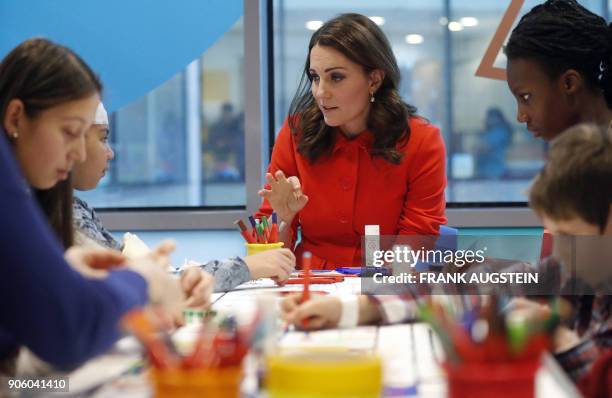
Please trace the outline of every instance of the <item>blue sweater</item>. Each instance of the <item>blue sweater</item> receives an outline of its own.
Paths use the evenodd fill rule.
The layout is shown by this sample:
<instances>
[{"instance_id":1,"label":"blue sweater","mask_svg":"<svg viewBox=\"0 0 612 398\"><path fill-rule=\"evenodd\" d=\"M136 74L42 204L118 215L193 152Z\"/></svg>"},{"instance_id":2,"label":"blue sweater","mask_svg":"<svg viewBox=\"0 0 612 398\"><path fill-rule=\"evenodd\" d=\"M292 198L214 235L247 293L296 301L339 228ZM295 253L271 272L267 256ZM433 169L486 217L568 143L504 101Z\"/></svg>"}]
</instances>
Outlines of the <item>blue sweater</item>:
<instances>
[{"instance_id":1,"label":"blue sweater","mask_svg":"<svg viewBox=\"0 0 612 398\"><path fill-rule=\"evenodd\" d=\"M64 261L62 249L40 210L28 193L22 176L4 134L0 128L0 190L0 360L20 345L26 346L42 359L60 368L71 368L108 349L119 336L118 322L123 314L135 307L145 304L147 297L147 284L141 276L131 271L112 272L106 279L86 279L73 269Z\"/></svg>"}]
</instances>

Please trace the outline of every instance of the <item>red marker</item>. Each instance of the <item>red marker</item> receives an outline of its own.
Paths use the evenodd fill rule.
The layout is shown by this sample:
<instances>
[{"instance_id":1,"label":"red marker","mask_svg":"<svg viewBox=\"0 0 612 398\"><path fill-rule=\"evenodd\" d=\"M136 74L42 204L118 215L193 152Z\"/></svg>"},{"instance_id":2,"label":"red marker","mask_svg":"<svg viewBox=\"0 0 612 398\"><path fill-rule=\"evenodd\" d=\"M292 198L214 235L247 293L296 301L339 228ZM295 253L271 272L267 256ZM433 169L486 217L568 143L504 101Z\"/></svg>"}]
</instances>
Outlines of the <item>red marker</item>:
<instances>
[{"instance_id":1,"label":"red marker","mask_svg":"<svg viewBox=\"0 0 612 398\"><path fill-rule=\"evenodd\" d=\"M255 243L255 241L249 232L244 223L242 220L238 220L234 221L234 224L238 226L241 234L248 244L249 243Z\"/></svg>"},{"instance_id":2,"label":"red marker","mask_svg":"<svg viewBox=\"0 0 612 398\"><path fill-rule=\"evenodd\" d=\"M343 282L345 277L342 275L332 275L325 273L320 274L316 273L316 274L311 271L309 280L311 284L319 283L316 281L323 280L330 280L334 282L334 283ZM302 271L296 276L290 277L289 280L296 279L300 280L304 280L306 274Z\"/></svg>"},{"instance_id":3,"label":"red marker","mask_svg":"<svg viewBox=\"0 0 612 398\"><path fill-rule=\"evenodd\" d=\"M304 252L302 258L302 269L303 275L302 279L304 287L300 303L303 303L310 299L310 291L311 269L311 258L312 256L310 252ZM309 322L309 318L304 318L301 323L303 328L308 328Z\"/></svg>"},{"instance_id":4,"label":"red marker","mask_svg":"<svg viewBox=\"0 0 612 398\"><path fill-rule=\"evenodd\" d=\"M278 242L278 230L277 217L276 213L272 213L272 223L271 228L269 242L274 243Z\"/></svg>"},{"instance_id":5,"label":"red marker","mask_svg":"<svg viewBox=\"0 0 612 398\"><path fill-rule=\"evenodd\" d=\"M299 278L291 278L286 281L285 284L288 285L304 284L304 286L312 284L332 284L340 282L338 279L334 278L318 277L320 278L303 278L297 277ZM306 301L303 295L302 302Z\"/></svg>"},{"instance_id":6,"label":"red marker","mask_svg":"<svg viewBox=\"0 0 612 398\"><path fill-rule=\"evenodd\" d=\"M145 314L143 310L137 309L126 314L121 320L124 325L134 336L138 338L145 347L152 364L157 368L164 369L176 367L178 359L169 351L167 346L157 337L156 331L151 323Z\"/></svg>"}]
</instances>

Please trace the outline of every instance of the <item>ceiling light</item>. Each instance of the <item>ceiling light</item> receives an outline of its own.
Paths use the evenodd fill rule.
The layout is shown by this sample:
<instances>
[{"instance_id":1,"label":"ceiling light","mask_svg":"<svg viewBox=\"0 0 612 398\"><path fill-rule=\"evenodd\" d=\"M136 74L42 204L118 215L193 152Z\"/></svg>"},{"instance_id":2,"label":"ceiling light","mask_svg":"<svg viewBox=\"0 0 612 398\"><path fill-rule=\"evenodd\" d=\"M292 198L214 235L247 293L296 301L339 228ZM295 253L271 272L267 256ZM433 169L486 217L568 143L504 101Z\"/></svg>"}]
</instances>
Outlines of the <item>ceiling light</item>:
<instances>
[{"instance_id":1,"label":"ceiling light","mask_svg":"<svg viewBox=\"0 0 612 398\"><path fill-rule=\"evenodd\" d=\"M385 18L380 16L370 16L369 18L375 23L379 26L381 26L385 24Z\"/></svg>"},{"instance_id":2,"label":"ceiling light","mask_svg":"<svg viewBox=\"0 0 612 398\"><path fill-rule=\"evenodd\" d=\"M464 27L463 26L460 22L455 21L451 21L450 23L449 21L448 28L449 30L455 32L463 30Z\"/></svg>"},{"instance_id":3,"label":"ceiling light","mask_svg":"<svg viewBox=\"0 0 612 398\"><path fill-rule=\"evenodd\" d=\"M405 36L405 39L406 43L411 44L419 44L423 43L424 39L424 38L422 35L418 34L409 34Z\"/></svg>"},{"instance_id":4,"label":"ceiling light","mask_svg":"<svg viewBox=\"0 0 612 398\"><path fill-rule=\"evenodd\" d=\"M472 27L477 26L479 22L477 18L473 17L464 17L460 19L461 24L466 27Z\"/></svg>"},{"instance_id":5,"label":"ceiling light","mask_svg":"<svg viewBox=\"0 0 612 398\"><path fill-rule=\"evenodd\" d=\"M312 20L307 22L306 23L306 28L309 30L315 31L319 29L323 24L323 21L316 20Z\"/></svg>"}]
</instances>

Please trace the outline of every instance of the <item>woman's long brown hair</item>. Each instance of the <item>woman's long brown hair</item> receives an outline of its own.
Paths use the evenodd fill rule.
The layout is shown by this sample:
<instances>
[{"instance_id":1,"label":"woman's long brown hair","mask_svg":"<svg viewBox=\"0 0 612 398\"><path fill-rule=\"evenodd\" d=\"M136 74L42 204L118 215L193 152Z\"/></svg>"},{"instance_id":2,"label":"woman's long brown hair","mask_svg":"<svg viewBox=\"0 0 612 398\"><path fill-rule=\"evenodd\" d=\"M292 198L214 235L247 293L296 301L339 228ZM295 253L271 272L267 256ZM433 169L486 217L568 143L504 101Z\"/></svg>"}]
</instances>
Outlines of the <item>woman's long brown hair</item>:
<instances>
[{"instance_id":1,"label":"woman's long brown hair","mask_svg":"<svg viewBox=\"0 0 612 398\"><path fill-rule=\"evenodd\" d=\"M395 165L401 161L402 155L397 149L397 145L408 141L410 136L408 118L416 115L416 108L404 102L398 92L400 73L395 57L387 38L377 25L367 17L359 14L343 14L325 23L311 38L302 78L296 94L290 106L289 115L289 125L297 140L297 150L311 162L331 152L336 140L337 128L326 125L321 112L311 93L310 66L310 52L315 45L333 48L352 61L361 66L366 74L374 70L383 70L384 80L375 95L375 101L371 106L366 125L374 135L374 142L371 151L371 156L380 156Z\"/></svg>"},{"instance_id":2,"label":"woman's long brown hair","mask_svg":"<svg viewBox=\"0 0 612 398\"><path fill-rule=\"evenodd\" d=\"M72 207L73 205L73 189L70 178L66 180L61 181L52 188L44 190L34 190L35 197L46 216L48 221L57 235L65 249L73 245L74 238L73 217Z\"/></svg>"},{"instance_id":3,"label":"woman's long brown hair","mask_svg":"<svg viewBox=\"0 0 612 398\"><path fill-rule=\"evenodd\" d=\"M78 55L68 48L43 38L33 38L25 41L12 50L0 63L0 121L3 121L9 102L16 98L23 102L26 115L30 118L35 118L40 112L69 101L82 99L102 91L101 82L92 70ZM69 178L46 190L34 190L34 194L61 242L66 249L73 244L72 209L72 186ZM0 126L0 131L4 130L6 126Z\"/></svg>"}]
</instances>

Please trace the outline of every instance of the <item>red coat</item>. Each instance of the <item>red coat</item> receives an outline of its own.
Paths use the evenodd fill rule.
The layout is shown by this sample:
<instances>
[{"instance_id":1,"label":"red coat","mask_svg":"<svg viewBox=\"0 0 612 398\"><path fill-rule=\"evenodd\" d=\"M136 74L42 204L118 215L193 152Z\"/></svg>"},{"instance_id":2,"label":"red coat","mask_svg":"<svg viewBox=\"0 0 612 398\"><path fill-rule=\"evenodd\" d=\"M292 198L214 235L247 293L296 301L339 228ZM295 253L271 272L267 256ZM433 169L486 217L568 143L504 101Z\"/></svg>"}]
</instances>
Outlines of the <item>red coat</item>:
<instances>
[{"instance_id":1,"label":"red coat","mask_svg":"<svg viewBox=\"0 0 612 398\"><path fill-rule=\"evenodd\" d=\"M588 374L579 381L578 386L585 398L612 398L612 348L603 353L596 361Z\"/></svg>"},{"instance_id":2,"label":"red coat","mask_svg":"<svg viewBox=\"0 0 612 398\"><path fill-rule=\"evenodd\" d=\"M299 265L302 252L306 250L313 254L312 265L313 269L331 269L341 266L362 266L361 241L365 225L372 224L379 225L381 235L415 234L428 235L437 235L441 224L446 224L444 191L446 185L444 144L439 129L420 118L411 118L409 122L411 133L408 142L397 149L405 154L400 164L393 164L380 157L371 158L369 151L374 137L368 130L351 140L339 133L331 156L320 157L313 164L297 152L296 143L286 120L277 137L268 171L273 173L281 169L287 177L297 176L309 201L296 217L293 225L294 241L298 222L301 227L301 242L295 250ZM273 211L268 202L264 200L259 215L269 215Z\"/></svg>"}]
</instances>

